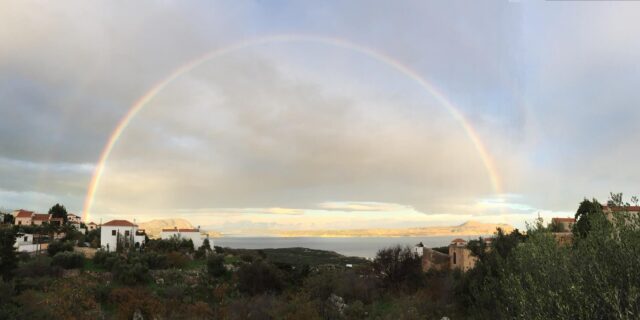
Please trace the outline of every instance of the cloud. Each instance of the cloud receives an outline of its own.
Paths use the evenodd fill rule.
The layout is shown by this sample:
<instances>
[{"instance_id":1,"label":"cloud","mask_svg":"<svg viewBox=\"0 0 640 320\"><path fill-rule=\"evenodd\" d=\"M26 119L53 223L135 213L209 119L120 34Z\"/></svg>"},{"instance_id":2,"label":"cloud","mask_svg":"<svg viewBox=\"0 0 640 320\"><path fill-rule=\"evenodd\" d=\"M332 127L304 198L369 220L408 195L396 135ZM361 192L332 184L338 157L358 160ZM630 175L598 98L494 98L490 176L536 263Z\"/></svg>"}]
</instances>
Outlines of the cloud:
<instances>
[{"instance_id":1,"label":"cloud","mask_svg":"<svg viewBox=\"0 0 640 320\"><path fill-rule=\"evenodd\" d=\"M352 211L363 211L367 212L376 211L395 211L414 210L409 206L392 203L364 202L325 202L319 204L318 207L324 210Z\"/></svg>"}]
</instances>

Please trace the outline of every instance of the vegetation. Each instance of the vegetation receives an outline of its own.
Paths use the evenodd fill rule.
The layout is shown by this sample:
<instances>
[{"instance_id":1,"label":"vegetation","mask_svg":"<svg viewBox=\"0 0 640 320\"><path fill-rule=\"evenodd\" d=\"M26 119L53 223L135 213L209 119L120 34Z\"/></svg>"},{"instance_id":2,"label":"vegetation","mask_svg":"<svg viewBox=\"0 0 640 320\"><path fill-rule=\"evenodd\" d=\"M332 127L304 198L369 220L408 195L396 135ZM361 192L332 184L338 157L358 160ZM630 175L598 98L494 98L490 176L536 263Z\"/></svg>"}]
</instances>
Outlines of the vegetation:
<instances>
[{"instance_id":1,"label":"vegetation","mask_svg":"<svg viewBox=\"0 0 640 320\"><path fill-rule=\"evenodd\" d=\"M57 204L56 204L47 212L52 215L53 218L62 218L65 224L66 222L67 224L67 216L68 214L66 209L63 205Z\"/></svg>"},{"instance_id":2,"label":"vegetation","mask_svg":"<svg viewBox=\"0 0 640 320\"><path fill-rule=\"evenodd\" d=\"M17 255L13 249L16 228L0 228L0 263L3 279L0 283L0 319L72 319L81 318L130 319L134 317L174 319L440 319L445 316L454 319L636 319L640 313L640 218L625 212L621 195L614 194L607 205L623 207L608 217L597 200L583 200L576 212L573 241L559 242L555 233L560 227L536 221L523 232L516 230L508 233L498 229L490 246L482 238L468 242L468 247L478 260L475 267L465 273L447 270L423 273L421 261L408 247L381 248L373 261L339 255L333 252L298 248L251 250L215 247L212 251L209 242L195 251L191 242L178 239L151 241L141 249L114 253L98 250L91 260L69 250L71 241L53 242L48 255L32 256Z\"/></svg>"}]
</instances>

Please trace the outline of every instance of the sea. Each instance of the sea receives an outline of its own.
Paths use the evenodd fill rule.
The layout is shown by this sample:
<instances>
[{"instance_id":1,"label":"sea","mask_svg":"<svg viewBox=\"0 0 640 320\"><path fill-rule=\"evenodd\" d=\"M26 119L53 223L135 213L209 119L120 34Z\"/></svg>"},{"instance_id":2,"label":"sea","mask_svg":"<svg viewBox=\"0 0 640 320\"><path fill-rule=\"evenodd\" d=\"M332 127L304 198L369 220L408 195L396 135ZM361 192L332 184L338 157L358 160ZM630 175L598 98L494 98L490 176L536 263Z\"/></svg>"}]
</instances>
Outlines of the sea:
<instances>
[{"instance_id":1,"label":"sea","mask_svg":"<svg viewBox=\"0 0 640 320\"><path fill-rule=\"evenodd\" d=\"M241 249L257 249L301 247L320 250L333 251L346 256L351 256L367 258L371 259L375 257L378 250L397 245L412 247L421 242L426 247L437 247L448 246L451 241L456 238L461 238L466 240L477 239L478 236L433 236L429 237L227 237L213 238L214 245L217 246Z\"/></svg>"}]
</instances>

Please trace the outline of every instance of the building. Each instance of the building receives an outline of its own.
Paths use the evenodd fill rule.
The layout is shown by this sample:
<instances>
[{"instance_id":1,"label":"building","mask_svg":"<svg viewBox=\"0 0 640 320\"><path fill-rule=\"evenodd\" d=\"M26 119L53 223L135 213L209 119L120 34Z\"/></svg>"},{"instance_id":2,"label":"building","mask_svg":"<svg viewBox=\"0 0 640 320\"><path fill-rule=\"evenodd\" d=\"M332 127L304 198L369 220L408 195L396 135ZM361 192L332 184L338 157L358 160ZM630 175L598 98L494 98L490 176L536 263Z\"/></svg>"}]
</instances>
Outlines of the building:
<instances>
[{"instance_id":1,"label":"building","mask_svg":"<svg viewBox=\"0 0 640 320\"><path fill-rule=\"evenodd\" d=\"M422 242L421 242L416 245L415 245L413 249L413 253L419 257L422 257L424 252L424 246Z\"/></svg>"},{"instance_id":2,"label":"building","mask_svg":"<svg viewBox=\"0 0 640 320\"><path fill-rule=\"evenodd\" d=\"M162 229L161 235L161 239L167 240L175 237L181 239L192 240L194 245L194 249L198 249L204 243L204 239L208 239L208 236L204 236L201 234L199 229L182 229L174 228L172 229ZM210 242L210 246L213 246L213 243Z\"/></svg>"},{"instance_id":3,"label":"building","mask_svg":"<svg viewBox=\"0 0 640 320\"><path fill-rule=\"evenodd\" d=\"M72 213L69 213L67 216L67 221L72 224L78 224L82 223L82 221L81 217L76 215Z\"/></svg>"},{"instance_id":4,"label":"building","mask_svg":"<svg viewBox=\"0 0 640 320\"><path fill-rule=\"evenodd\" d=\"M116 251L119 245L123 248L138 248L144 245L146 235L144 230L139 230L137 225L126 220L111 220L101 226L101 240L100 244L103 249L109 251Z\"/></svg>"},{"instance_id":5,"label":"building","mask_svg":"<svg viewBox=\"0 0 640 320\"><path fill-rule=\"evenodd\" d=\"M89 231L96 230L98 227L98 225L93 222L89 222L91 223L87 224L87 227Z\"/></svg>"},{"instance_id":6,"label":"building","mask_svg":"<svg viewBox=\"0 0 640 320\"><path fill-rule=\"evenodd\" d=\"M41 225L45 223L50 223L51 217L51 215L49 214L37 214L37 213L32 215L32 224L35 225Z\"/></svg>"},{"instance_id":7,"label":"building","mask_svg":"<svg viewBox=\"0 0 640 320\"><path fill-rule=\"evenodd\" d=\"M457 269L461 270L465 272L474 267L477 260L477 256L476 258L467 247L467 241L458 238L453 240L449 246L450 268L453 270Z\"/></svg>"},{"instance_id":8,"label":"building","mask_svg":"<svg viewBox=\"0 0 640 320\"><path fill-rule=\"evenodd\" d=\"M21 209L13 212L11 213L14 217L14 224L17 225L31 225L32 223L32 217L34 214L34 212Z\"/></svg>"},{"instance_id":9,"label":"building","mask_svg":"<svg viewBox=\"0 0 640 320\"><path fill-rule=\"evenodd\" d=\"M572 228L576 221L574 218L561 218L555 217L557 218L552 218L552 225L558 226L556 232L571 232Z\"/></svg>"},{"instance_id":10,"label":"building","mask_svg":"<svg viewBox=\"0 0 640 320\"><path fill-rule=\"evenodd\" d=\"M429 248L424 248L422 256L422 270L425 272L432 270L440 271L449 269L450 259L449 255Z\"/></svg>"}]
</instances>

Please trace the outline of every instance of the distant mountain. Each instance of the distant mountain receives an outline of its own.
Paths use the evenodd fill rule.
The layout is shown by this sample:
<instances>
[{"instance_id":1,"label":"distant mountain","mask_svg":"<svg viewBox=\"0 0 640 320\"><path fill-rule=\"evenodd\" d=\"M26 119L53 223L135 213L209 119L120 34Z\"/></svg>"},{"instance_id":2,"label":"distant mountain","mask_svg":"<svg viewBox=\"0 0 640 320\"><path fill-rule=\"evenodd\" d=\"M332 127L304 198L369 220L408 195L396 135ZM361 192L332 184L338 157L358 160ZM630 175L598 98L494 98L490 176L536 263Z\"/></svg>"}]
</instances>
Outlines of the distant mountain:
<instances>
[{"instance_id":1,"label":"distant mountain","mask_svg":"<svg viewBox=\"0 0 640 320\"><path fill-rule=\"evenodd\" d=\"M194 228L190 222L184 219L176 218L178 219L159 219L153 220L146 222L138 223L140 229L144 229L150 238L159 238L161 233L162 229L167 229L176 227L182 229L190 229Z\"/></svg>"},{"instance_id":2,"label":"distant mountain","mask_svg":"<svg viewBox=\"0 0 640 320\"><path fill-rule=\"evenodd\" d=\"M483 223L475 221L468 221L464 223L456 226L419 227L417 228L391 229L357 229L335 230L321 230L271 231L273 235L285 237L379 237L402 237L425 236L459 236L482 235L489 235L495 233L497 228L501 228L506 232L510 232L514 229L511 225L505 224Z\"/></svg>"}]
</instances>

